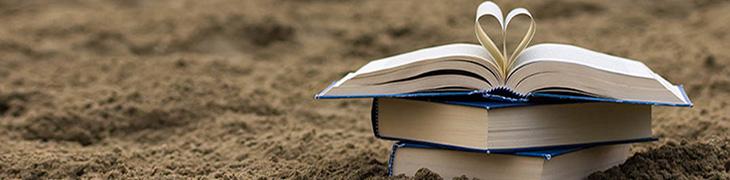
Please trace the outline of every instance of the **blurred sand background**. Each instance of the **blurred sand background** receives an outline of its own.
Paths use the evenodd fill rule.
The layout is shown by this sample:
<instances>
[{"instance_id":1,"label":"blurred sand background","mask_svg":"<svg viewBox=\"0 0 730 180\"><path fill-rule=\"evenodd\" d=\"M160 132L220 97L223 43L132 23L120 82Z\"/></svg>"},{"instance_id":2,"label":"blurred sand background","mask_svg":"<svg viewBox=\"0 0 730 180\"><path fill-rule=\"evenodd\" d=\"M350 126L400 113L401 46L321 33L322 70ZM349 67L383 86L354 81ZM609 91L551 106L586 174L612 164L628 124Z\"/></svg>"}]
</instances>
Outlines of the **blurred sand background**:
<instances>
[{"instance_id":1,"label":"blurred sand background","mask_svg":"<svg viewBox=\"0 0 730 180\"><path fill-rule=\"evenodd\" d=\"M94 1L88 0L48 1L1 0L0 5L0 129L0 174L1 179L90 178L168 178L201 177L209 178L384 179L390 142L374 139L370 127L369 100L314 100L313 95L333 81L374 59L429 46L455 42L476 42L473 32L473 16L479 1L354 0L208 1L181 0L177 1ZM683 84L695 104L694 108L657 107L654 111L654 132L663 140L636 146L634 156L621 166L596 174L590 178L711 178L730 179L730 118L730 32L730 2L721 0L613 1L498 1L503 8L526 7L532 11L538 24L534 43L553 42L572 44L615 55L640 60L673 83Z\"/></svg>"}]
</instances>

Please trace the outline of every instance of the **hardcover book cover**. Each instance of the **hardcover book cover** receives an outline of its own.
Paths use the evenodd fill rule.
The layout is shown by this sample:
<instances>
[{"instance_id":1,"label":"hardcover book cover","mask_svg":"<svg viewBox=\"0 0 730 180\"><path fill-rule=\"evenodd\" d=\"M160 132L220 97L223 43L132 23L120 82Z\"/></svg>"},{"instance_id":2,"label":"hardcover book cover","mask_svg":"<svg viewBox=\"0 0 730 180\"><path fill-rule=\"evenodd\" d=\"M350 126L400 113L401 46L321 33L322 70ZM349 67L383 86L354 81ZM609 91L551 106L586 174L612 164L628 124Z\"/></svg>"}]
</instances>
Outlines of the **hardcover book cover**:
<instances>
[{"instance_id":1,"label":"hardcover book cover","mask_svg":"<svg viewBox=\"0 0 730 180\"><path fill-rule=\"evenodd\" d=\"M535 103L535 101L541 102L546 101L571 101L606 102L632 104L652 105L661 106L666 106L689 107L694 106L684 90L683 86L680 85L675 87L682 93L684 99L690 103L671 103L644 101L638 101L617 99L601 97L596 97L574 94L537 92L524 95L517 94L508 89L502 88L487 91L483 90L465 91L448 91L426 92L420 92L397 94L382 94L360 95L336 96L323 95L330 87L315 95L315 99L333 99L356 98L446 98L469 98L473 100L494 101L512 103Z\"/></svg>"}]
</instances>

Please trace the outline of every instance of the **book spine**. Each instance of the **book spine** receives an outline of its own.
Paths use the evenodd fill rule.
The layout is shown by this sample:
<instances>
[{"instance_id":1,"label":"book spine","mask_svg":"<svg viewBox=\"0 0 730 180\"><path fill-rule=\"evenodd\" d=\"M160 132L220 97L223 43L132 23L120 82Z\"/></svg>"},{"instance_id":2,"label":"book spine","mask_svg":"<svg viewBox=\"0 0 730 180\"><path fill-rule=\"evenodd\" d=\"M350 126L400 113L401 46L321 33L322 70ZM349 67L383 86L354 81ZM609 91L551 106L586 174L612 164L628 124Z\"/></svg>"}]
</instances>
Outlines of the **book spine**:
<instances>
[{"instance_id":1,"label":"book spine","mask_svg":"<svg viewBox=\"0 0 730 180\"><path fill-rule=\"evenodd\" d=\"M380 137L378 122L378 115L379 111L378 106L378 98L374 98L372 102L371 113L371 118L372 130L375 137L380 139L384 139L381 135Z\"/></svg>"},{"instance_id":2,"label":"book spine","mask_svg":"<svg viewBox=\"0 0 730 180\"><path fill-rule=\"evenodd\" d=\"M393 170L395 161L396 153L397 149L404 146L404 144L400 142L395 142L397 143L394 143L391 149L391 152L389 156L387 170L387 175L389 176L393 176Z\"/></svg>"}]
</instances>

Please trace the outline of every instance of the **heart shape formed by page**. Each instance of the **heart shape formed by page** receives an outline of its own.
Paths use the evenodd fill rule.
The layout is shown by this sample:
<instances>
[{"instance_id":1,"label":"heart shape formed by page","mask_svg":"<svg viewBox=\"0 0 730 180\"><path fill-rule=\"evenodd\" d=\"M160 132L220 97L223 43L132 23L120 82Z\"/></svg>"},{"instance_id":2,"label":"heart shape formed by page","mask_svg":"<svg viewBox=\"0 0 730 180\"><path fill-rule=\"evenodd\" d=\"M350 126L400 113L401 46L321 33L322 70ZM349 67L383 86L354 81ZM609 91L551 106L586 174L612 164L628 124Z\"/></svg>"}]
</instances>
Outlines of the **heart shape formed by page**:
<instances>
[{"instance_id":1,"label":"heart shape formed by page","mask_svg":"<svg viewBox=\"0 0 730 180\"><path fill-rule=\"evenodd\" d=\"M518 8L511 10L505 19L499 6L491 1L487 1L479 5L476 16L475 25L475 32L479 42L488 52L492 58L497 64L502 72L500 72L505 78L518 55L528 46L533 37L536 30L535 22L529 11L523 8ZM512 53L508 55L506 49L506 33L510 22L517 16L525 16L529 18L529 27L518 44L512 52ZM501 28L502 33L501 33L503 41L500 49L485 31L480 23L480 19L485 16L489 16L497 20Z\"/></svg>"}]
</instances>

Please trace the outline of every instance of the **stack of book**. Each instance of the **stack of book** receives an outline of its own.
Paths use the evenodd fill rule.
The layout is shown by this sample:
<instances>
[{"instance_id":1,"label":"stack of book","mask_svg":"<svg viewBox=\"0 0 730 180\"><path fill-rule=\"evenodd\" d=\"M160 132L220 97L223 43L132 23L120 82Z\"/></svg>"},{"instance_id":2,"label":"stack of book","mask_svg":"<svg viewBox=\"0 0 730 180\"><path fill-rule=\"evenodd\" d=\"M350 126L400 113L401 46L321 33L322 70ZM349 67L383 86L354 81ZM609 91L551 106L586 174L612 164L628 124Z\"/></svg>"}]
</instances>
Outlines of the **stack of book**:
<instances>
[{"instance_id":1,"label":"stack of book","mask_svg":"<svg viewBox=\"0 0 730 180\"><path fill-rule=\"evenodd\" d=\"M315 96L319 99L348 98L373 98L372 111L373 134L378 138L395 141L389 161L389 174L414 175L419 168L427 168L446 178L458 177L464 175L485 179L579 179L621 163L630 156L629 144L654 140L651 127L651 106L678 106L691 107L691 102L681 86L673 85L640 62L563 44L541 44L527 47L535 31L535 24L529 12L522 8L511 10L504 19L500 8L492 2L484 2L477 9L475 29L480 45L466 44L451 44L433 47L372 61L355 72L350 73ZM508 23L518 16L527 17L529 29L511 54L504 53L505 45L498 48L480 24L482 18L496 18L504 35Z\"/></svg>"}]
</instances>

